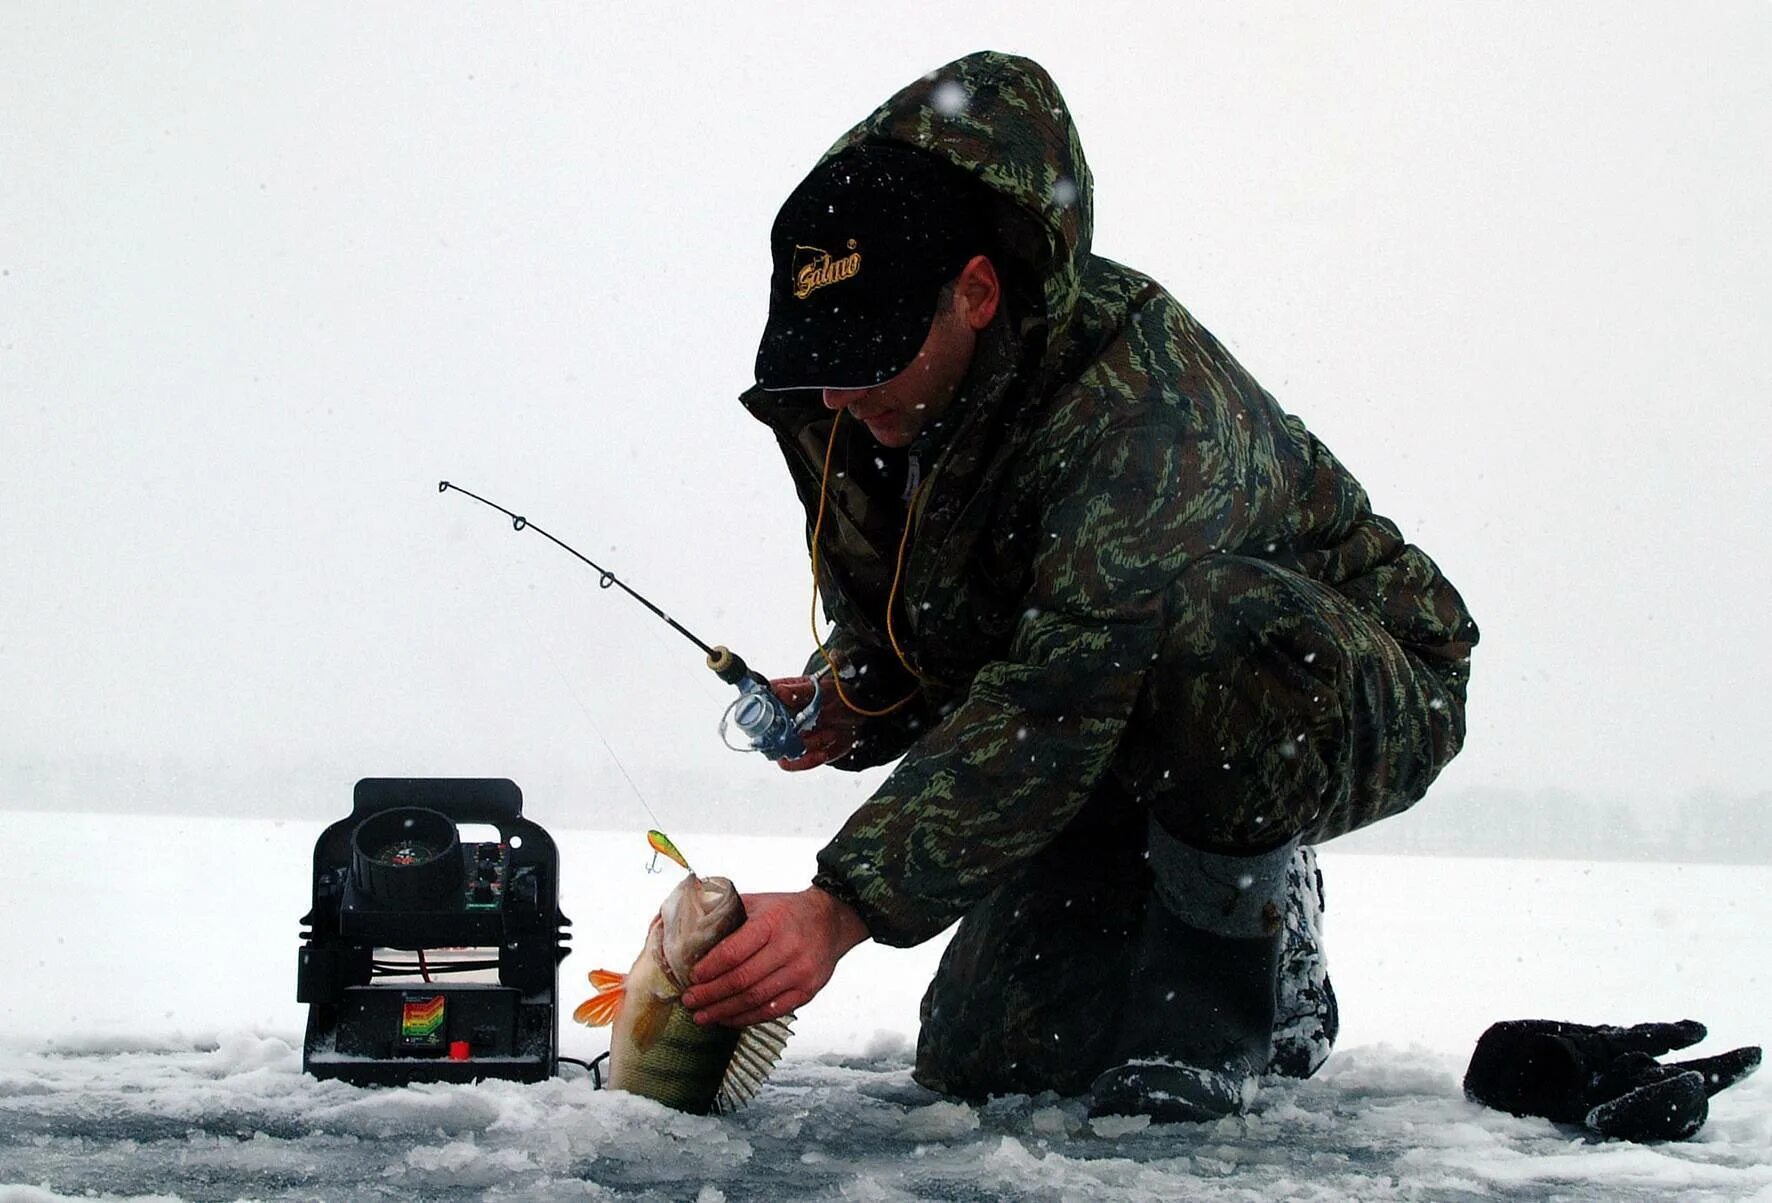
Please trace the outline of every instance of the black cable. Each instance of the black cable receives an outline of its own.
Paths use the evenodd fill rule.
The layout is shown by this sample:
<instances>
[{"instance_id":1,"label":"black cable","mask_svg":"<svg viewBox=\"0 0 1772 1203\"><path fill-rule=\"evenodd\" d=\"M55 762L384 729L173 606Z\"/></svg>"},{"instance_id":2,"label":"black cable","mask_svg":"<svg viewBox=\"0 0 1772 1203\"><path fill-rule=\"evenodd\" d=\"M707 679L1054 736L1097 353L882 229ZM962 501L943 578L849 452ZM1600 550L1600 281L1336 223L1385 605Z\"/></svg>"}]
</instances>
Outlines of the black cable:
<instances>
[{"instance_id":1,"label":"black cable","mask_svg":"<svg viewBox=\"0 0 1772 1203\"><path fill-rule=\"evenodd\" d=\"M593 1078L594 1089L600 1090L604 1088L599 1067L603 1062L609 1059L610 1054L606 1052L589 1062L580 1059L561 1055L556 1057L557 1061L579 1065L587 1070Z\"/></svg>"},{"instance_id":2,"label":"black cable","mask_svg":"<svg viewBox=\"0 0 1772 1203\"><path fill-rule=\"evenodd\" d=\"M455 962L428 965L428 972L433 974L473 972L500 968L500 962L496 960ZM420 973L422 968L418 962L394 962L372 961L371 970L386 975L408 975Z\"/></svg>"}]
</instances>

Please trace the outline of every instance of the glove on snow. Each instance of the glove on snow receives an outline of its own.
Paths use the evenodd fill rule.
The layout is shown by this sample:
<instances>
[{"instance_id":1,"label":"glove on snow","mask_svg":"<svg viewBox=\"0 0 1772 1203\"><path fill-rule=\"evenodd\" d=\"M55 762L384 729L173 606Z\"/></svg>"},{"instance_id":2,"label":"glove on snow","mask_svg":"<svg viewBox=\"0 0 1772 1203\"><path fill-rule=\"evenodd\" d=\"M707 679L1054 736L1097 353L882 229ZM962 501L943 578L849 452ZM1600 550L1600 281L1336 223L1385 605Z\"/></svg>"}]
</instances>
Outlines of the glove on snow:
<instances>
[{"instance_id":1,"label":"glove on snow","mask_svg":"<svg viewBox=\"0 0 1772 1203\"><path fill-rule=\"evenodd\" d=\"M1463 1083L1466 1095L1479 1103L1516 1114L1540 1116L1561 1123L1580 1124L1603 1136L1639 1141L1683 1139L1695 1134L1708 1118L1708 1098L1753 1072L1761 1060L1761 1048L1752 1045L1707 1058L1661 1064L1654 1057L1703 1040L1707 1028L1695 1021L1638 1024L1629 1027L1597 1026L1546 1020L1513 1020L1493 1024L1479 1040Z\"/></svg>"}]
</instances>

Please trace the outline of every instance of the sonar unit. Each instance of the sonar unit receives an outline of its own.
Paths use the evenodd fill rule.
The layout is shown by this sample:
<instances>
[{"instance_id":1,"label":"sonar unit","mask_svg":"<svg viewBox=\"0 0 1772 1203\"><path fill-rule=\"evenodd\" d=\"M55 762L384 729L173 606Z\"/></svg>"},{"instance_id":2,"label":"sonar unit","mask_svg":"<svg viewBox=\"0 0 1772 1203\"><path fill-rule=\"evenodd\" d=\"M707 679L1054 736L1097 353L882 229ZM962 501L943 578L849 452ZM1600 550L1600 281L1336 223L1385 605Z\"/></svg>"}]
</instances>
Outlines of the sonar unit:
<instances>
[{"instance_id":1,"label":"sonar unit","mask_svg":"<svg viewBox=\"0 0 1772 1203\"><path fill-rule=\"evenodd\" d=\"M303 1052L304 1071L365 1086L494 1078L540 1082L558 1068L557 980L570 922L558 911L558 853L550 835L523 816L520 788L507 779L366 778L356 783L352 814L326 828L314 847L312 909L303 917L296 1000L310 1007Z\"/></svg>"}]
</instances>

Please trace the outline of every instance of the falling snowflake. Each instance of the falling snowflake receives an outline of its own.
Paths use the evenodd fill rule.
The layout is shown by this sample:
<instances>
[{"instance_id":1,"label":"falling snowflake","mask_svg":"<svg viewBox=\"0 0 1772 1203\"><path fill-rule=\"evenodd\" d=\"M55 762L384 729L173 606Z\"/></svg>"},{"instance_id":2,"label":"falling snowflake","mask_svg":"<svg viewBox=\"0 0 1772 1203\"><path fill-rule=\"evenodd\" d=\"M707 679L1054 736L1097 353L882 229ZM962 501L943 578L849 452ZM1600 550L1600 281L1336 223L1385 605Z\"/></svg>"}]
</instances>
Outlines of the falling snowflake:
<instances>
[{"instance_id":1,"label":"falling snowflake","mask_svg":"<svg viewBox=\"0 0 1772 1203\"><path fill-rule=\"evenodd\" d=\"M936 111L946 117L954 117L965 111L970 101L970 95L962 84L952 79L941 82L932 90L931 102Z\"/></svg>"}]
</instances>

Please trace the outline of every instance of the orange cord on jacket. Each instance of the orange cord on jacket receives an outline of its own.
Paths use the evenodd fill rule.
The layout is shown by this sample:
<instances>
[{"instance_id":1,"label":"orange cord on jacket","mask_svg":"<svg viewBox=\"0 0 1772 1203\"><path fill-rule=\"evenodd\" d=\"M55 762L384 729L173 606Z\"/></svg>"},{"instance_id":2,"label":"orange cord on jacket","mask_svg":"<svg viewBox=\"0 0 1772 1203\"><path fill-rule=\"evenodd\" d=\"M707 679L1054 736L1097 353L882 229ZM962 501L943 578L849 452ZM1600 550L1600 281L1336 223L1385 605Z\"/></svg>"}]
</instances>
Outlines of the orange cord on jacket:
<instances>
[{"instance_id":1,"label":"orange cord on jacket","mask_svg":"<svg viewBox=\"0 0 1772 1203\"><path fill-rule=\"evenodd\" d=\"M916 689L884 709L868 710L857 705L844 690L840 674L818 630L818 618L820 590L819 541L829 496L828 484L836 438L843 411L838 409L833 420L822 472L819 504L811 541L812 593L810 620L813 637L820 653L829 669L832 681L840 700L851 710L864 717L879 717L891 714L909 703L916 694ZM921 682L925 679L910 662L898 644L893 621L916 502L923 486L920 482L908 502L904 529L897 552L894 575L886 607L886 622L889 641L901 665Z\"/></svg>"}]
</instances>

